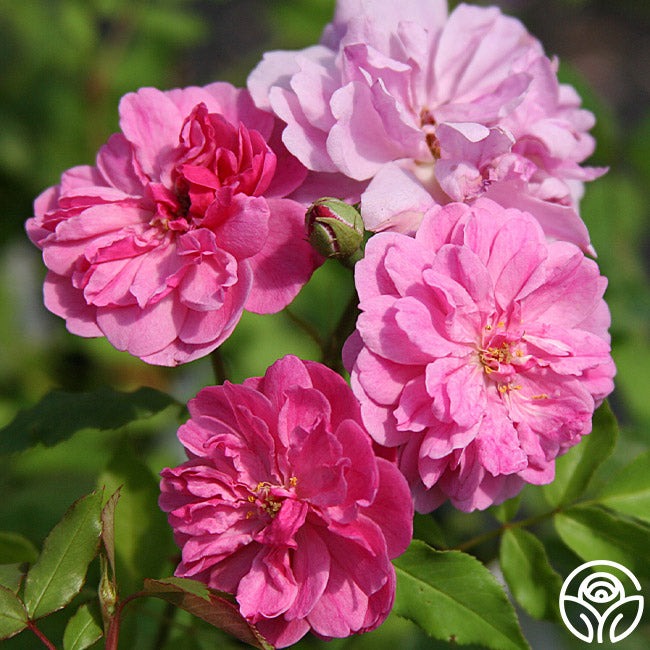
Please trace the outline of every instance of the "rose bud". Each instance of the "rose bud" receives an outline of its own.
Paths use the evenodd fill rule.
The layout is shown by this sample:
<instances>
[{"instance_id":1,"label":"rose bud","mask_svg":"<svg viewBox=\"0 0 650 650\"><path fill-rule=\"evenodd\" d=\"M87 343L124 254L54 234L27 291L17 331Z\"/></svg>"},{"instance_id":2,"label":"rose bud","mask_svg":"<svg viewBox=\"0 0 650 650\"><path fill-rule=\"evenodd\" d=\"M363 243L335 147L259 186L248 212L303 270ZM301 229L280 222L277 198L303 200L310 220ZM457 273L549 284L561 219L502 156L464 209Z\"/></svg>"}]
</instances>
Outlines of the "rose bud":
<instances>
[{"instance_id":1,"label":"rose bud","mask_svg":"<svg viewBox=\"0 0 650 650\"><path fill-rule=\"evenodd\" d=\"M364 229L361 215L356 208L339 199L329 197L325 197L314 202L307 211L305 219L305 225L308 238L314 249L324 256L337 258L347 265L352 265L362 257L361 247L363 242Z\"/></svg>"}]
</instances>

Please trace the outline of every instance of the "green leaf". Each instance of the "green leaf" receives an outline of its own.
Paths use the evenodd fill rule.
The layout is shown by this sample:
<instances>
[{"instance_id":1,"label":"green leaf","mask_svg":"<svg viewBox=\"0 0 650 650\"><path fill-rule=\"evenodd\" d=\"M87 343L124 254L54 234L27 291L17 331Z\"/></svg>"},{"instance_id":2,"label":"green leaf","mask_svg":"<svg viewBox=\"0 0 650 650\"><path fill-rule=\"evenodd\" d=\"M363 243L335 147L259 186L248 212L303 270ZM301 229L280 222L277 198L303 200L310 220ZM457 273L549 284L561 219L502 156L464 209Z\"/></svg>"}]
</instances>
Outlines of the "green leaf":
<instances>
[{"instance_id":1,"label":"green leaf","mask_svg":"<svg viewBox=\"0 0 650 650\"><path fill-rule=\"evenodd\" d=\"M515 612L503 589L488 570L472 556L456 551L436 551L420 541L414 540L405 553L394 561L397 574L397 591L394 609L395 613L414 622L432 637L461 644L477 643L498 650L529 648L520 630Z\"/></svg>"},{"instance_id":2,"label":"green leaf","mask_svg":"<svg viewBox=\"0 0 650 650\"><path fill-rule=\"evenodd\" d=\"M5 564L27 562L31 563L35 562L38 557L38 551L31 541L23 536L16 533L6 532L0 532L0 564Z\"/></svg>"},{"instance_id":3,"label":"green leaf","mask_svg":"<svg viewBox=\"0 0 650 650\"><path fill-rule=\"evenodd\" d=\"M555 480L550 484L543 487L543 492L549 504L555 507L568 504L577 500L585 491L596 469L611 455L616 443L618 428L616 420L606 400L595 413L593 419L593 427L591 433L583 438L581 442L568 451L565 455L556 460Z\"/></svg>"},{"instance_id":4,"label":"green leaf","mask_svg":"<svg viewBox=\"0 0 650 650\"><path fill-rule=\"evenodd\" d=\"M23 604L16 595L10 589L0 586L0 641L11 637L17 634L27 627L28 619L27 613Z\"/></svg>"},{"instance_id":5,"label":"green leaf","mask_svg":"<svg viewBox=\"0 0 650 650\"><path fill-rule=\"evenodd\" d=\"M64 650L84 650L88 648L98 641L103 635L103 631L101 621L101 617L95 603L88 603L79 607L75 613L69 620L66 626L63 637L63 646Z\"/></svg>"},{"instance_id":6,"label":"green leaf","mask_svg":"<svg viewBox=\"0 0 650 650\"><path fill-rule=\"evenodd\" d=\"M23 563L13 563L9 564L4 564L0 565L0 585L9 589L15 593L17 593L23 578L26 565Z\"/></svg>"},{"instance_id":7,"label":"green leaf","mask_svg":"<svg viewBox=\"0 0 650 650\"><path fill-rule=\"evenodd\" d=\"M619 512L636 517L650 523L650 450L639 456L614 476L597 498L598 502Z\"/></svg>"},{"instance_id":8,"label":"green leaf","mask_svg":"<svg viewBox=\"0 0 650 650\"><path fill-rule=\"evenodd\" d=\"M191 594L210 603L210 598L211 590L206 584L197 580L173 576L159 580L145 579L145 589L148 591L154 590L155 591L161 589L160 585L164 585L164 590L167 591L169 587L175 587L182 592ZM237 604L236 600L233 595L225 592L219 592L212 590L215 593L232 604ZM146 587L148 583L150 588Z\"/></svg>"},{"instance_id":9,"label":"green leaf","mask_svg":"<svg viewBox=\"0 0 650 650\"><path fill-rule=\"evenodd\" d=\"M643 576L650 577L650 527L617 517L597 507L574 507L554 516L554 523L559 536L566 545L585 561L600 560L604 559L617 562L625 566L639 577Z\"/></svg>"},{"instance_id":10,"label":"green leaf","mask_svg":"<svg viewBox=\"0 0 650 650\"><path fill-rule=\"evenodd\" d=\"M87 567L97 553L101 532L101 510L102 492L96 491L74 503L61 521L54 527L46 539L40 557L27 574L24 599L30 618L35 619L62 608L78 594L84 584Z\"/></svg>"},{"instance_id":11,"label":"green leaf","mask_svg":"<svg viewBox=\"0 0 650 650\"><path fill-rule=\"evenodd\" d=\"M262 650L273 650L273 646L269 644L257 630L240 614L235 600L232 595L210 589L197 581L186 579L170 578L159 580L145 579L144 583L145 591L148 595L157 597L168 601L213 625L227 632L242 641Z\"/></svg>"},{"instance_id":12,"label":"green leaf","mask_svg":"<svg viewBox=\"0 0 650 650\"><path fill-rule=\"evenodd\" d=\"M124 439L116 446L114 454L105 471L98 479L98 486L104 486L108 493L113 493L120 487L120 497L115 506L114 519L115 570L122 593L127 594L140 589L144 578L153 575L161 575L169 558L177 552L166 516L157 505L160 492L158 481L147 465L140 460L128 440ZM111 518L107 510L106 517Z\"/></svg>"},{"instance_id":13,"label":"green leaf","mask_svg":"<svg viewBox=\"0 0 650 650\"><path fill-rule=\"evenodd\" d=\"M523 608L534 618L554 621L559 620L558 598L562 585L562 578L550 565L543 545L534 535L520 528L512 528L505 531L501 539L500 554L500 565L511 592Z\"/></svg>"},{"instance_id":14,"label":"green leaf","mask_svg":"<svg viewBox=\"0 0 650 650\"><path fill-rule=\"evenodd\" d=\"M0 431L0 453L10 453L24 450L39 442L49 447L68 438L78 431L89 428L103 430L115 429L135 420L150 417L177 402L171 397L150 387L143 387L131 393L124 393L108 388L101 388L87 393L71 393L60 391L53 391L44 396L42 400L33 407L18 414L14 420Z\"/></svg>"},{"instance_id":15,"label":"green leaf","mask_svg":"<svg viewBox=\"0 0 650 650\"><path fill-rule=\"evenodd\" d=\"M499 505L490 507L489 512L498 520L503 523L510 522L516 515L520 507L522 495L520 494L507 500Z\"/></svg>"}]
</instances>

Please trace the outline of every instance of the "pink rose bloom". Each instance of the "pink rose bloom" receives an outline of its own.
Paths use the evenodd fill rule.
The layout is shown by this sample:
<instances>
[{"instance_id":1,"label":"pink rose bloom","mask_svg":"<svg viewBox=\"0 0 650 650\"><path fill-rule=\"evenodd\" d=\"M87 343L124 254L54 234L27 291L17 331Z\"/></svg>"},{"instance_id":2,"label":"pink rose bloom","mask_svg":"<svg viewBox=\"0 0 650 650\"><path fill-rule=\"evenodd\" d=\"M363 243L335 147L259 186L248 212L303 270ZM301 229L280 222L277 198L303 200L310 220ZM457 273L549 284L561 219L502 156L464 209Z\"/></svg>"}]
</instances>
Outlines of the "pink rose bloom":
<instances>
[{"instance_id":1,"label":"pink rose bloom","mask_svg":"<svg viewBox=\"0 0 650 650\"><path fill-rule=\"evenodd\" d=\"M121 133L114 134L98 153L96 166L78 166L63 173L60 184L45 191L35 200L35 216L25 224L31 240L43 250L43 259L49 270L44 287L45 304L52 312L64 318L71 333L86 337L105 336L114 346L153 364L176 365L204 356L221 344L232 332L244 309L260 313L278 312L293 299L320 261L304 240L304 206L284 197L304 181L308 170L287 153L279 138L279 120L255 107L248 93L223 82L203 87L191 87L163 92L149 87L123 96L119 107Z\"/></svg>"},{"instance_id":2,"label":"pink rose bloom","mask_svg":"<svg viewBox=\"0 0 650 650\"><path fill-rule=\"evenodd\" d=\"M549 237L571 241L588 250L590 237L577 212L583 183L603 173L603 169L583 168L579 165L595 148L588 131L595 123L592 114L580 108L580 99L572 87L557 83L556 64L545 57L542 47L518 20L502 15L498 8L460 5L448 16L446 0L339 0L333 22L325 28L320 44L298 52L279 51L268 53L249 77L248 86L258 106L271 109L287 123L282 137L289 150L312 170L340 171L357 180L373 179L362 197L362 214L368 230L416 231L424 211L435 203L470 202L485 194L503 205L529 211L537 217Z\"/></svg>"},{"instance_id":3,"label":"pink rose bloom","mask_svg":"<svg viewBox=\"0 0 650 650\"><path fill-rule=\"evenodd\" d=\"M310 630L322 637L342 637L376 628L387 617L394 600L395 574L390 560L403 552L411 540L413 508L408 486L396 466L373 452L373 443L363 427L358 404L345 380L323 365L288 356L274 363L261 378L250 378L241 385L230 384L205 388L188 404L191 418L177 433L190 459L181 466L162 471L160 507L167 512L183 557L175 575L201 580L211 587L235 594L243 615L275 646L291 646Z\"/></svg>"},{"instance_id":4,"label":"pink rose bloom","mask_svg":"<svg viewBox=\"0 0 650 650\"><path fill-rule=\"evenodd\" d=\"M361 311L356 330L344 347L344 357L368 432L382 445L399 447L399 465L410 484L418 512L429 512L448 499L462 511L480 510L516 495L525 483L546 484L554 479L554 460L590 432L593 411L612 390L615 367L610 355L608 328L611 319L603 295L607 283L595 264L570 242L547 242L538 223L531 215L481 198L473 206L457 203L434 207L426 214L414 238L398 233L380 233L371 238L355 271Z\"/></svg>"}]
</instances>

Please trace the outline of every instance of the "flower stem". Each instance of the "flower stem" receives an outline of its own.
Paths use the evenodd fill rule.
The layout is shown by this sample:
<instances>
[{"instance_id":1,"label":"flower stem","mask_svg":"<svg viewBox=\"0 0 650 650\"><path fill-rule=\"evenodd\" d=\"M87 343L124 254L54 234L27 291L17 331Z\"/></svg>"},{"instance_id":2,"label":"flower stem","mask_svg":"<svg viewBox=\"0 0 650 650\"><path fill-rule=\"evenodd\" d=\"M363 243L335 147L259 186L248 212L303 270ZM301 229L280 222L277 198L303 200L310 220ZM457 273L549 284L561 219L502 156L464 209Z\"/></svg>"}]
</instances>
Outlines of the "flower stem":
<instances>
[{"instance_id":1,"label":"flower stem","mask_svg":"<svg viewBox=\"0 0 650 650\"><path fill-rule=\"evenodd\" d=\"M354 290L335 328L323 345L322 362L336 372L341 373L344 369L341 356L342 349L345 342L349 335L353 332L359 311L358 308L358 295Z\"/></svg>"},{"instance_id":2,"label":"flower stem","mask_svg":"<svg viewBox=\"0 0 650 650\"><path fill-rule=\"evenodd\" d=\"M303 330L318 346L321 351L323 350L323 342L316 328L303 318L292 311L290 307L286 307L284 311L291 321Z\"/></svg>"},{"instance_id":3,"label":"flower stem","mask_svg":"<svg viewBox=\"0 0 650 650\"><path fill-rule=\"evenodd\" d=\"M106 632L105 650L118 650L118 644L122 613L122 612L126 605L133 600L147 595L145 592L141 591L130 595L121 602L117 607L113 616L110 621L108 628Z\"/></svg>"},{"instance_id":4,"label":"flower stem","mask_svg":"<svg viewBox=\"0 0 650 650\"><path fill-rule=\"evenodd\" d=\"M222 354L221 356L220 348L217 348L210 353L210 357L215 377L216 383L220 385L224 383L228 379L228 375L224 361Z\"/></svg>"},{"instance_id":5,"label":"flower stem","mask_svg":"<svg viewBox=\"0 0 650 650\"><path fill-rule=\"evenodd\" d=\"M39 639L45 646L51 650L56 650L56 648L53 644L36 625L33 621L28 621L28 627Z\"/></svg>"},{"instance_id":6,"label":"flower stem","mask_svg":"<svg viewBox=\"0 0 650 650\"><path fill-rule=\"evenodd\" d=\"M557 508L535 516L515 522L508 522L503 524L498 528L471 539L456 547L454 550L464 551L489 541L494 538L499 536L507 530L510 529L527 527L549 518L562 511L562 507Z\"/></svg>"}]
</instances>

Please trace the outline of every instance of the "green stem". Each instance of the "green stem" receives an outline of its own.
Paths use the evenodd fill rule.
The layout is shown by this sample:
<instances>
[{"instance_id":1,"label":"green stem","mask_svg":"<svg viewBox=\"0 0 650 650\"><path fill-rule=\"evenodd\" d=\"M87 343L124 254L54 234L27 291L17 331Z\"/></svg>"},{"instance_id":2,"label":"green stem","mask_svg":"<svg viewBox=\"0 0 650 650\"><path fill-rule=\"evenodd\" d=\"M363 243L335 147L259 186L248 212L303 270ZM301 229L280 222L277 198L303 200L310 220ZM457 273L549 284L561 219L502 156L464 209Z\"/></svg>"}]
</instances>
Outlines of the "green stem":
<instances>
[{"instance_id":1,"label":"green stem","mask_svg":"<svg viewBox=\"0 0 650 650\"><path fill-rule=\"evenodd\" d=\"M52 643L36 625L33 621L28 621L28 627L39 639L49 650L56 650L56 647Z\"/></svg>"},{"instance_id":2,"label":"green stem","mask_svg":"<svg viewBox=\"0 0 650 650\"><path fill-rule=\"evenodd\" d=\"M562 507L558 507L550 511L525 519L515 522L508 522L503 524L498 528L489 532L471 539L455 548L454 550L465 551L470 548L477 546L499 536L508 529L521 528L533 525L539 522L549 518L562 511Z\"/></svg>"},{"instance_id":3,"label":"green stem","mask_svg":"<svg viewBox=\"0 0 650 650\"><path fill-rule=\"evenodd\" d=\"M299 327L318 345L319 349L323 350L323 342L316 328L307 321L292 311L290 307L286 307L284 311L291 321Z\"/></svg>"},{"instance_id":4,"label":"green stem","mask_svg":"<svg viewBox=\"0 0 650 650\"><path fill-rule=\"evenodd\" d=\"M358 307L358 297L356 291L354 291L339 320L335 328L323 346L322 362L333 370L340 373L344 370L341 355L342 349L346 340L353 331L357 318L359 312Z\"/></svg>"},{"instance_id":5,"label":"green stem","mask_svg":"<svg viewBox=\"0 0 650 650\"><path fill-rule=\"evenodd\" d=\"M220 348L216 348L210 355L210 357L215 377L216 383L220 385L224 383L228 378L228 374L225 365L223 357L220 352Z\"/></svg>"}]
</instances>

